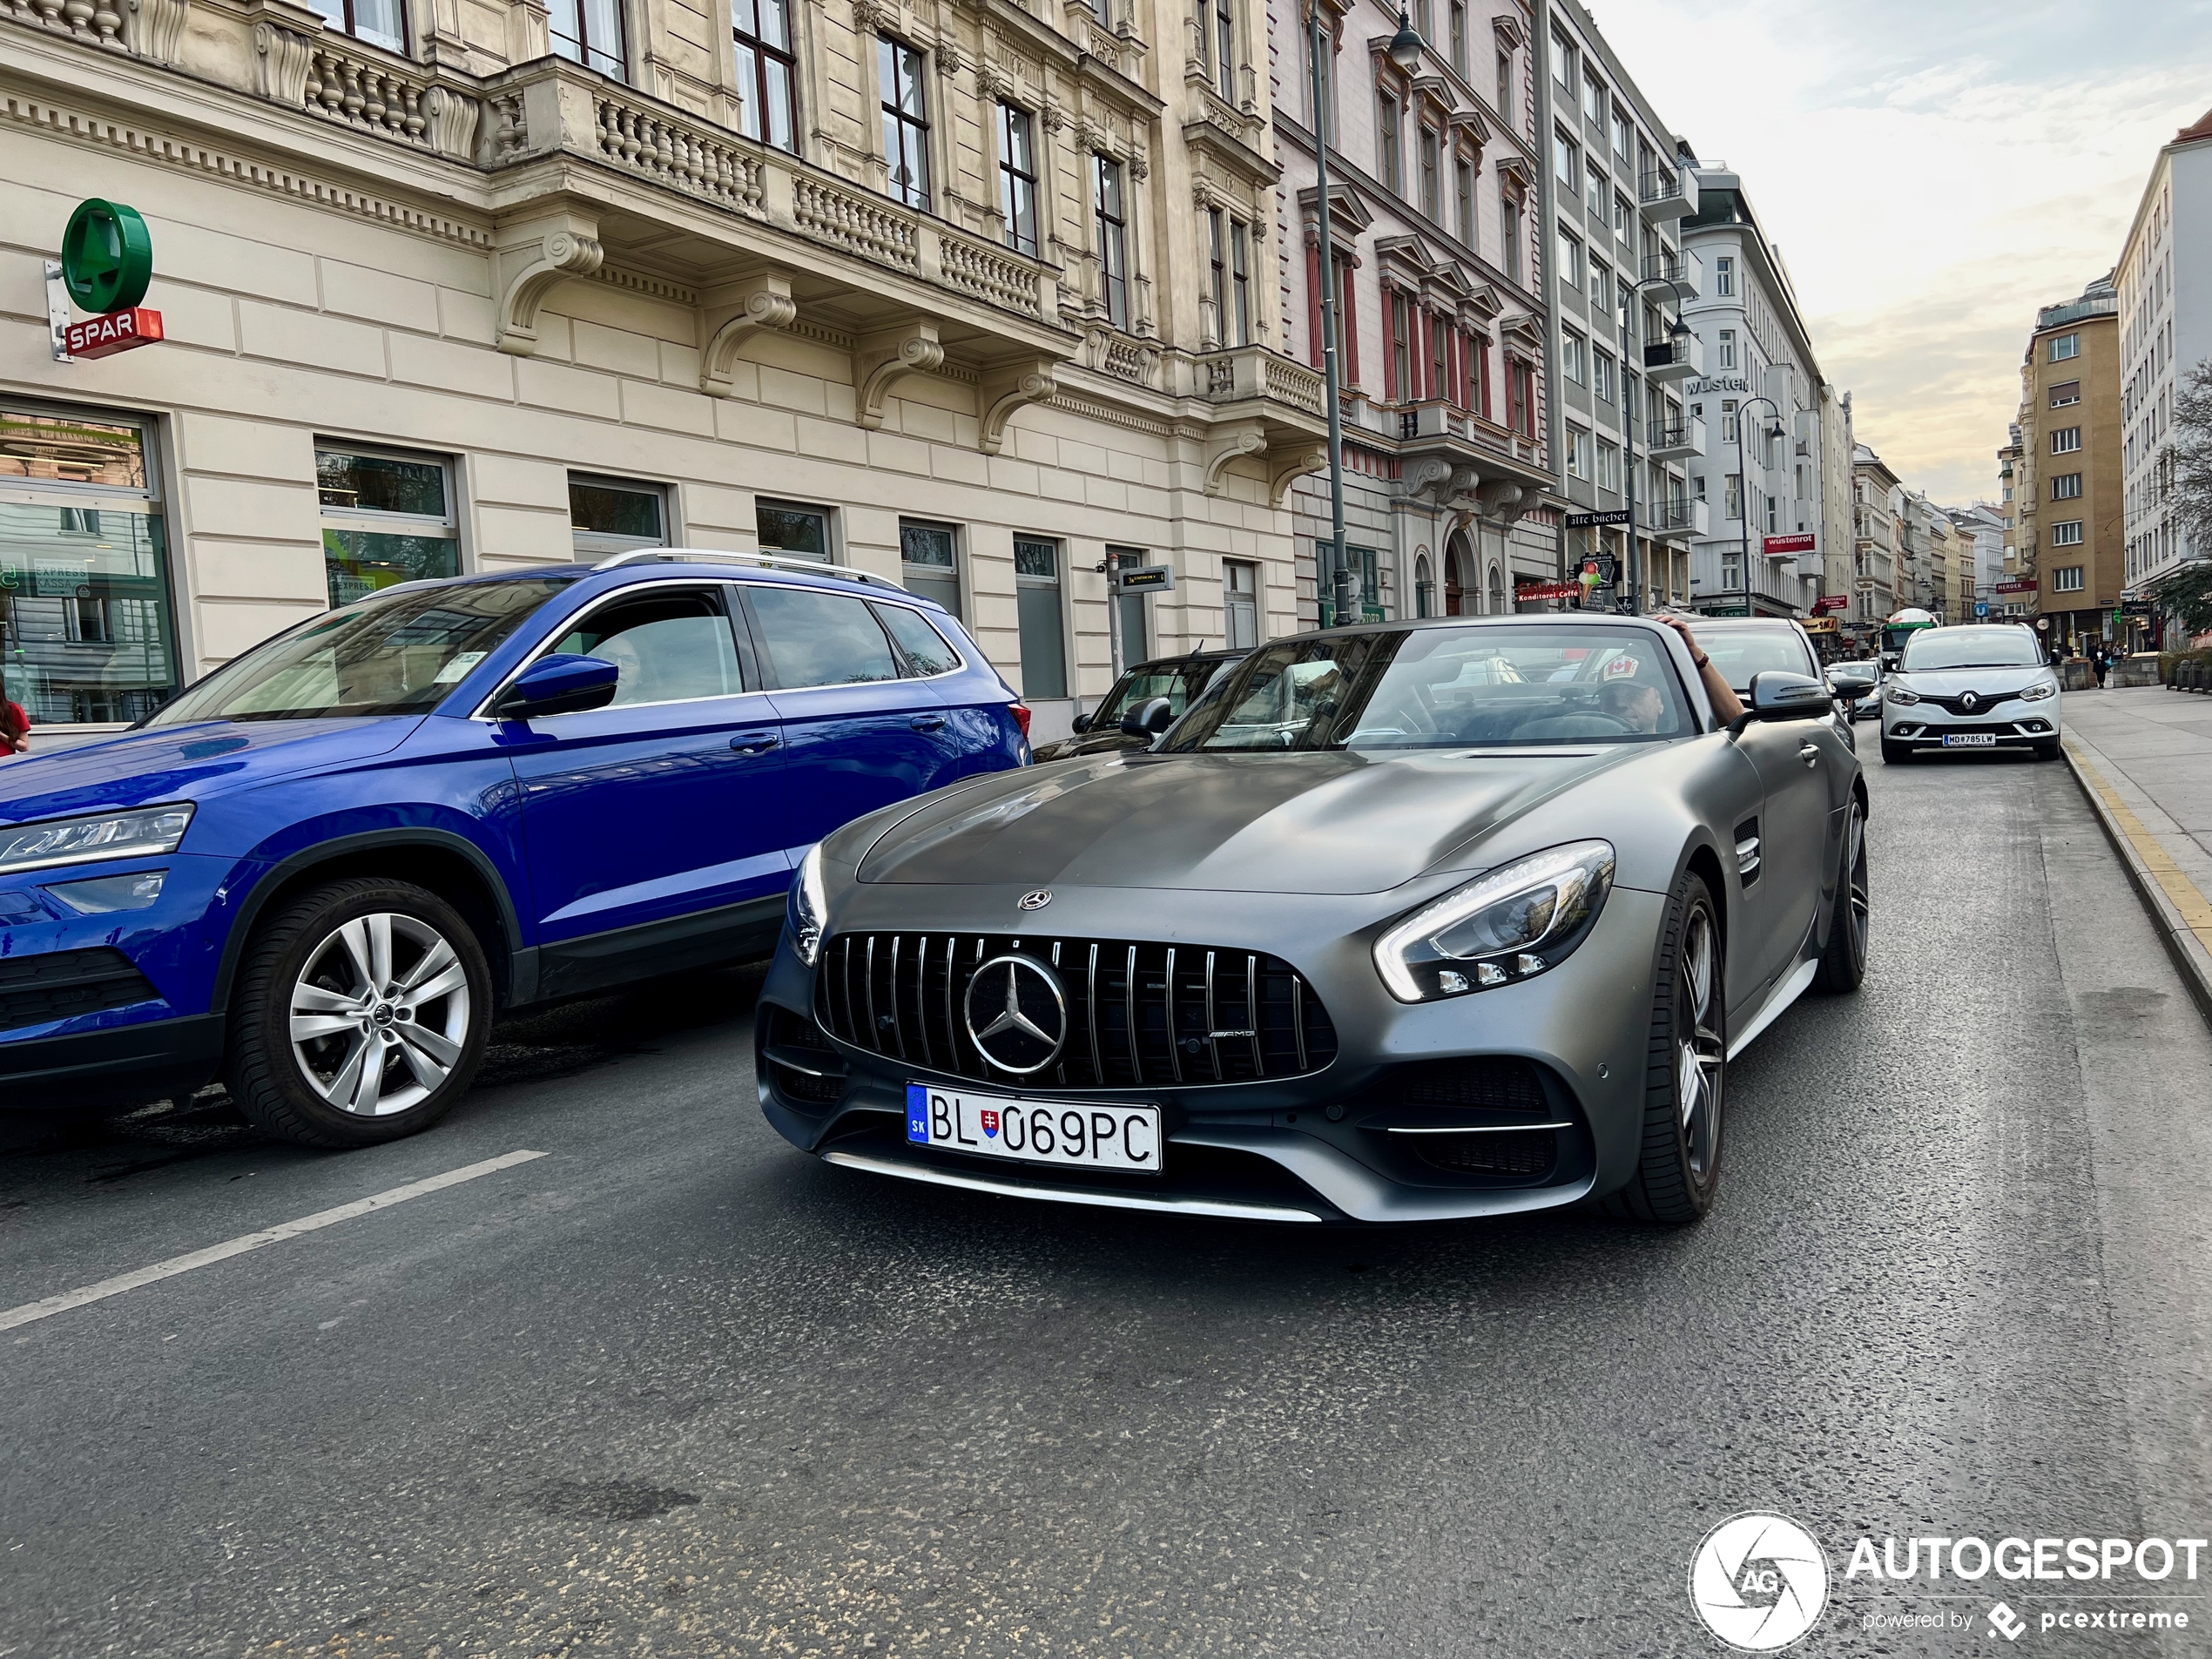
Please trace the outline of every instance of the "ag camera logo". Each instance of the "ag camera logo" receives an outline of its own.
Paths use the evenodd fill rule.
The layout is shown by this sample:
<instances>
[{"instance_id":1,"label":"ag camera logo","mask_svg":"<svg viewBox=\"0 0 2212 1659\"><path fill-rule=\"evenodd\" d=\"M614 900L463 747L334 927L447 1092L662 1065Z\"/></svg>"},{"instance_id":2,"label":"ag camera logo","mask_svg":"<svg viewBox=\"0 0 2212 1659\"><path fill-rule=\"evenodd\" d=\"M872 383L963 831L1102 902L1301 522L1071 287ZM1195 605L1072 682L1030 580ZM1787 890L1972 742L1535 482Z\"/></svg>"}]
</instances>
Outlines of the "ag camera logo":
<instances>
[{"instance_id":1,"label":"ag camera logo","mask_svg":"<svg viewBox=\"0 0 2212 1659\"><path fill-rule=\"evenodd\" d=\"M1688 1579L1691 1606L1711 1633L1730 1648L1747 1652L1773 1652L1791 1645L1813 1628L1824 1608L1828 1592L1829 1565L1820 1546L1805 1529L1783 1515L1755 1511L1732 1515L1708 1532L1693 1557Z\"/></svg>"}]
</instances>

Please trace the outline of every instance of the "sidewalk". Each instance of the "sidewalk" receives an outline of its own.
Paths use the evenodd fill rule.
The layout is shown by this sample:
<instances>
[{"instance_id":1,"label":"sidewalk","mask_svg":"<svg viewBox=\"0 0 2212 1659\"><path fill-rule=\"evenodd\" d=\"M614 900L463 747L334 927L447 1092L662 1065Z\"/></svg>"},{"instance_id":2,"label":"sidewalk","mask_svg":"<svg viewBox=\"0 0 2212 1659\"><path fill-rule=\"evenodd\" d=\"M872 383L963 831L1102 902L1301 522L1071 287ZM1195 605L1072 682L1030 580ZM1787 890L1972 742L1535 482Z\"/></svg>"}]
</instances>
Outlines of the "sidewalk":
<instances>
[{"instance_id":1,"label":"sidewalk","mask_svg":"<svg viewBox=\"0 0 2212 1659\"><path fill-rule=\"evenodd\" d=\"M2201 1006L2212 1017L2212 696L2175 692L2161 686L2066 692L2062 717L2067 759Z\"/></svg>"}]
</instances>

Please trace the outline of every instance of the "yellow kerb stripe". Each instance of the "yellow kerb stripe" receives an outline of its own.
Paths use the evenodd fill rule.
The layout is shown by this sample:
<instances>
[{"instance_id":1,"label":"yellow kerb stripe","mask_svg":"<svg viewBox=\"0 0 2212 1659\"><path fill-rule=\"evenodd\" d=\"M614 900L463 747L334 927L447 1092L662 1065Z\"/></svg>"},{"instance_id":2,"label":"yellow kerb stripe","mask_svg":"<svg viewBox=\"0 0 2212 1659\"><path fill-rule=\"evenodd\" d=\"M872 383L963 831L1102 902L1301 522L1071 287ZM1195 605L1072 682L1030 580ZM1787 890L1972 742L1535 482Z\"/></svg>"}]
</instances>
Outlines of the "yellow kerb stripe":
<instances>
[{"instance_id":1,"label":"yellow kerb stripe","mask_svg":"<svg viewBox=\"0 0 2212 1659\"><path fill-rule=\"evenodd\" d=\"M2074 743L2067 745L2073 762L2094 791L2138 857L2179 912L2184 925L2208 950L2212 952L2212 905L2127 806Z\"/></svg>"}]
</instances>

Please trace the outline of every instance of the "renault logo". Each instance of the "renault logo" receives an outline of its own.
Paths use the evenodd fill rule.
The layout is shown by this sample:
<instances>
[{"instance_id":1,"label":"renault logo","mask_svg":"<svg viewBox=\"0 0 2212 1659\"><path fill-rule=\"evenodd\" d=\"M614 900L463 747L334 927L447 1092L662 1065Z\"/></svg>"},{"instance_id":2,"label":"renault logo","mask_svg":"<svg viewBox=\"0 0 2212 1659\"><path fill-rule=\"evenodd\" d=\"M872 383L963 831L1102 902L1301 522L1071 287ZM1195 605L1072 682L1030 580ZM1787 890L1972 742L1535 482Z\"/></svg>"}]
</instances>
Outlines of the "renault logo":
<instances>
[{"instance_id":1,"label":"renault logo","mask_svg":"<svg viewBox=\"0 0 2212 1659\"><path fill-rule=\"evenodd\" d=\"M1025 912L1031 912L1041 909L1050 903L1053 895L1049 890L1034 890L1021 896L1017 902L1017 907Z\"/></svg>"},{"instance_id":2,"label":"renault logo","mask_svg":"<svg viewBox=\"0 0 2212 1659\"><path fill-rule=\"evenodd\" d=\"M1977 693L1970 691L1962 694L1959 700L1962 710L1970 712L1979 707L1980 699Z\"/></svg>"},{"instance_id":3,"label":"renault logo","mask_svg":"<svg viewBox=\"0 0 2212 1659\"><path fill-rule=\"evenodd\" d=\"M981 1054L999 1069L1018 1076L1039 1071L1056 1059L1065 1042L1068 1019L1065 998L1057 977L1047 965L1016 952L995 957L977 968L966 994L964 1009L967 1031Z\"/></svg>"}]
</instances>

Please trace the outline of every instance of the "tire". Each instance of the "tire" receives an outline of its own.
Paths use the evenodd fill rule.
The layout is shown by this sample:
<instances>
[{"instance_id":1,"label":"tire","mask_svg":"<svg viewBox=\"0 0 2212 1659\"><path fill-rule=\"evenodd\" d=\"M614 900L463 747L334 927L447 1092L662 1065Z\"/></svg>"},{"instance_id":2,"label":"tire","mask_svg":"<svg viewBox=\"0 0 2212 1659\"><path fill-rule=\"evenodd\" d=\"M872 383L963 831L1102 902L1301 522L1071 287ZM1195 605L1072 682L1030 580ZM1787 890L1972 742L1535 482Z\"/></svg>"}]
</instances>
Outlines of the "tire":
<instances>
[{"instance_id":1,"label":"tire","mask_svg":"<svg viewBox=\"0 0 2212 1659\"><path fill-rule=\"evenodd\" d=\"M1836 995L1855 992L1864 980L1869 914L1868 862L1865 842L1865 814L1855 794L1847 809L1837 893L1832 904L1828 942L1817 971L1815 983L1821 990Z\"/></svg>"},{"instance_id":2,"label":"tire","mask_svg":"<svg viewBox=\"0 0 2212 1659\"><path fill-rule=\"evenodd\" d=\"M2033 747L2033 759L2039 762L2053 762L2060 759L2062 751L2061 742L2058 738L2036 743Z\"/></svg>"},{"instance_id":3,"label":"tire","mask_svg":"<svg viewBox=\"0 0 2212 1659\"><path fill-rule=\"evenodd\" d=\"M1885 764L1905 764L1912 759L1912 752L1910 745L1896 743L1885 738L1881 742L1881 757Z\"/></svg>"},{"instance_id":4,"label":"tire","mask_svg":"<svg viewBox=\"0 0 2212 1659\"><path fill-rule=\"evenodd\" d=\"M1645 1111L1638 1167L1626 1185L1606 1202L1614 1213L1649 1223L1676 1226L1697 1222L1710 1210L1719 1181L1725 1106L1726 1051L1724 957L1716 911L1703 879L1686 873L1669 898L1660 945L1647 1055Z\"/></svg>"},{"instance_id":5,"label":"tire","mask_svg":"<svg viewBox=\"0 0 2212 1659\"><path fill-rule=\"evenodd\" d=\"M466 1092L482 1060L492 1011L490 980L482 949L462 916L435 894L395 880L368 878L335 881L309 892L258 927L246 949L232 1001L224 1080L235 1103L253 1123L273 1136L313 1148L352 1149L390 1142L429 1128ZM326 1028L301 1037L294 1030L300 1022ZM369 970L382 976L384 995L378 995Z\"/></svg>"}]
</instances>

